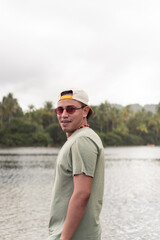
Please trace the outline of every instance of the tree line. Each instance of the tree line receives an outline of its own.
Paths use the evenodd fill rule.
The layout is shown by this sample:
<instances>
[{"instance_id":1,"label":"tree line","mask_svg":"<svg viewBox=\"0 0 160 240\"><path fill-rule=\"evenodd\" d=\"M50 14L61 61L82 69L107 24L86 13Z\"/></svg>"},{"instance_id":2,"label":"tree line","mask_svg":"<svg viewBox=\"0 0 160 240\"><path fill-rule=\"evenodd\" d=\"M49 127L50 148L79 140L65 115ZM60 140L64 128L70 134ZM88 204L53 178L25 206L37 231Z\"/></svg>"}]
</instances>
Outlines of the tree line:
<instances>
[{"instance_id":1,"label":"tree line","mask_svg":"<svg viewBox=\"0 0 160 240\"><path fill-rule=\"evenodd\" d=\"M46 101L42 108L36 109L33 105L29 105L28 110L24 113L17 100L11 92L8 95L3 97L0 103L0 146L3 147L28 146L61 146L66 140L66 136L59 126L52 102ZM94 112L94 115L89 122L91 128L96 131L103 141L104 146L148 145L149 144L160 145L160 102L157 106L156 113L153 113L144 109L136 112L132 112L130 105L123 107L120 109L105 101L105 102L95 106L91 106Z\"/></svg>"}]
</instances>

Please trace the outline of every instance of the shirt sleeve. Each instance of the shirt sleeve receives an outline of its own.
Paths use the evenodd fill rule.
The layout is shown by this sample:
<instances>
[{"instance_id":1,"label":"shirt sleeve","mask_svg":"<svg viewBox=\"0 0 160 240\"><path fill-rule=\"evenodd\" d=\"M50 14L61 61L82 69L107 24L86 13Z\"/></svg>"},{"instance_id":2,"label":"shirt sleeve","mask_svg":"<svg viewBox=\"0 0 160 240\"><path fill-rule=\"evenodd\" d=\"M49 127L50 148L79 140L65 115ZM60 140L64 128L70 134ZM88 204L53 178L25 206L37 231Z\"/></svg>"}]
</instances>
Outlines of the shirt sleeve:
<instances>
[{"instance_id":1,"label":"shirt sleeve","mask_svg":"<svg viewBox=\"0 0 160 240\"><path fill-rule=\"evenodd\" d=\"M98 152L96 144L89 138L87 137L80 137L76 139L71 148L71 156L72 174L75 175L84 173L85 175L89 176L94 177L95 170L97 161L97 158Z\"/></svg>"}]
</instances>

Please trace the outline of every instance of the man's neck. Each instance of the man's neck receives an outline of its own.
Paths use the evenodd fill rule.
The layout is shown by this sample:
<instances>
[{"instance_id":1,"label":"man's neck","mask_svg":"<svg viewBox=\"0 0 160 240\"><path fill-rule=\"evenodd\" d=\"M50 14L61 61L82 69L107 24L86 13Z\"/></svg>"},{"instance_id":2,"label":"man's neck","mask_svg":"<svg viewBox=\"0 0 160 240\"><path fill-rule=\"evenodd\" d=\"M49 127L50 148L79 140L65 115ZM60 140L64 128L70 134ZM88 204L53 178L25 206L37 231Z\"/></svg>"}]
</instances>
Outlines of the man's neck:
<instances>
[{"instance_id":1,"label":"man's neck","mask_svg":"<svg viewBox=\"0 0 160 240\"><path fill-rule=\"evenodd\" d=\"M89 124L87 123L85 124L83 124L78 128L72 132L67 132L66 135L68 139L75 131L76 131L83 128L88 127L89 127Z\"/></svg>"}]
</instances>

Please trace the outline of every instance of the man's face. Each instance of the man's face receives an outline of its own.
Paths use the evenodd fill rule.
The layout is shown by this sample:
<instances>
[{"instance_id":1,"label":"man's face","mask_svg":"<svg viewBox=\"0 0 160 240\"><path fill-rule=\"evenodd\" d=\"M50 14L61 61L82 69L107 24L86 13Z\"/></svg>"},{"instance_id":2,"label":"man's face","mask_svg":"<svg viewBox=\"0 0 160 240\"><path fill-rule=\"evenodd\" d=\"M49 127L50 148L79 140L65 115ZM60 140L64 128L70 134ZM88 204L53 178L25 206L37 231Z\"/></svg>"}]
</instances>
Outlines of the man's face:
<instances>
[{"instance_id":1,"label":"man's face","mask_svg":"<svg viewBox=\"0 0 160 240\"><path fill-rule=\"evenodd\" d=\"M57 115L58 120L61 127L64 132L66 132L68 138L71 134L81 126L85 124L86 118L88 111L88 107L87 107L80 109L77 110L72 114L67 113L66 109L64 109L68 106L73 106L77 108L81 108L81 106L80 102L77 101L72 99L63 99L58 102L58 107L60 107L64 108L63 112L61 115Z\"/></svg>"}]
</instances>

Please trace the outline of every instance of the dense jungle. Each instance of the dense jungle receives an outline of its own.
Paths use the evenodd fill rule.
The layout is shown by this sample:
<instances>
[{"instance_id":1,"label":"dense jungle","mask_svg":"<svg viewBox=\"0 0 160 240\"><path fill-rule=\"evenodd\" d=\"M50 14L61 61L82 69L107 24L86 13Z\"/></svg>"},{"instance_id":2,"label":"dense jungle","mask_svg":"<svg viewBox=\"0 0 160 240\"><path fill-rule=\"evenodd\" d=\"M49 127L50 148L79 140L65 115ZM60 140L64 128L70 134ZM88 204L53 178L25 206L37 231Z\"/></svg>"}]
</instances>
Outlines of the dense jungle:
<instances>
[{"instance_id":1,"label":"dense jungle","mask_svg":"<svg viewBox=\"0 0 160 240\"><path fill-rule=\"evenodd\" d=\"M57 117L54 111L53 103L47 100L41 108L37 109L32 105L28 105L28 110L24 112L17 100L13 95L14 94L9 92L7 96L3 96L0 105L0 147L9 147L32 146L61 146L66 141L66 137L58 124ZM94 111L94 115L89 122L90 127L96 131L102 139L104 146L117 146L160 145L160 101L156 106L156 111L154 112L145 109L145 108L135 111L128 105L124 107L119 107L115 105L111 104L107 101L95 106L91 106Z\"/></svg>"}]
</instances>

